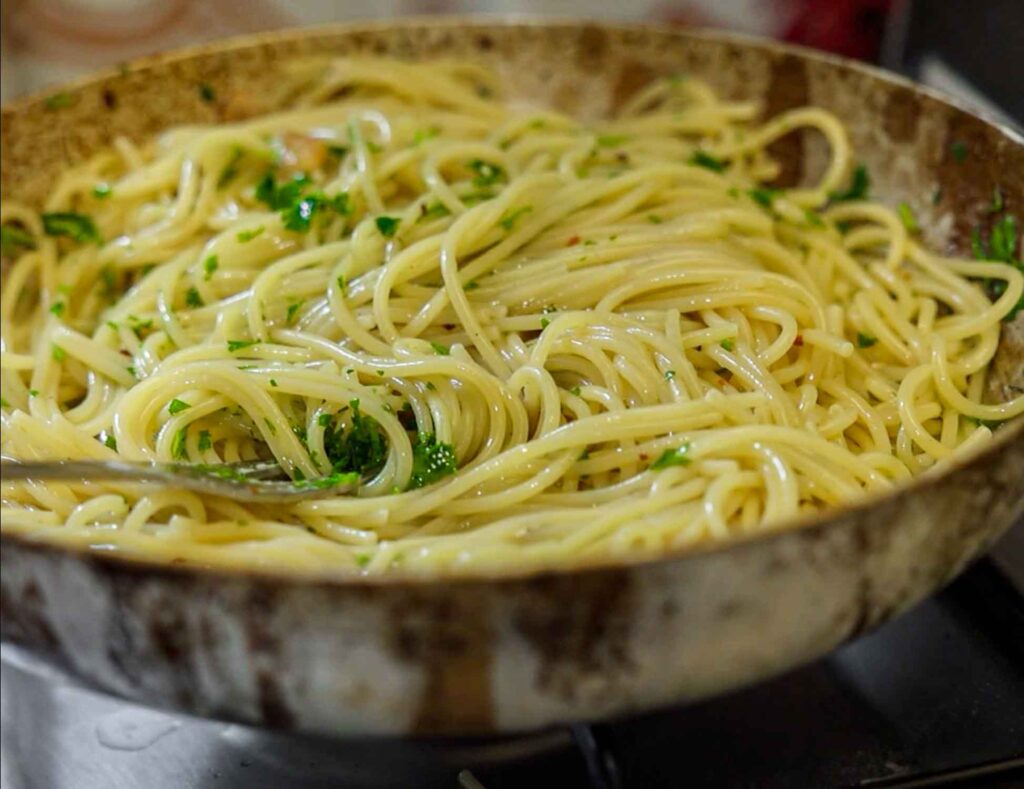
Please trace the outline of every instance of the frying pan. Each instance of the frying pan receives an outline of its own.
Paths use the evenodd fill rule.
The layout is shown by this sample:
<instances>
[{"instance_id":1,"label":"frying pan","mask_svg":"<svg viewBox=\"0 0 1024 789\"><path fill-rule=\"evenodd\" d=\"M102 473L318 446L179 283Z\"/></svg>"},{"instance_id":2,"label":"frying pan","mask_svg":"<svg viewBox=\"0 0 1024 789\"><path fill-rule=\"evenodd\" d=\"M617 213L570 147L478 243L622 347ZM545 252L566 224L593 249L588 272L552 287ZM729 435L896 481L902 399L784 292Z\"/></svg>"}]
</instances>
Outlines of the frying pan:
<instances>
[{"instance_id":1,"label":"frying pan","mask_svg":"<svg viewBox=\"0 0 1024 789\"><path fill-rule=\"evenodd\" d=\"M345 578L168 565L54 546L3 534L0 623L3 639L20 642L102 689L131 699L202 715L335 735L492 734L611 716L716 694L807 662L879 625L946 583L1024 512L1024 420L998 429L994 441L944 474L921 477L887 495L852 505L741 543L661 557L514 576L426 580L407 577ZM1024 207L1024 139L960 108L921 88L865 66L786 46L715 33L581 23L413 20L251 36L145 60L70 85L58 111L37 96L3 108L1 193L39 201L59 169L106 146L116 133L141 139L174 124L242 118L285 105L281 66L293 57L370 52L414 59L444 56L474 59L498 70L510 94L588 117L612 111L652 78L677 73L698 75L726 97L759 100L766 116L810 102L826 108L847 124L855 149L872 174L874 195L890 204L909 202L932 247L969 256L970 229L992 221L986 210L997 185L1010 208ZM1003 401L1024 390L1024 316L1005 326L987 397ZM784 185L813 178L825 160L824 143L811 133L795 133L776 144Z\"/></svg>"}]
</instances>

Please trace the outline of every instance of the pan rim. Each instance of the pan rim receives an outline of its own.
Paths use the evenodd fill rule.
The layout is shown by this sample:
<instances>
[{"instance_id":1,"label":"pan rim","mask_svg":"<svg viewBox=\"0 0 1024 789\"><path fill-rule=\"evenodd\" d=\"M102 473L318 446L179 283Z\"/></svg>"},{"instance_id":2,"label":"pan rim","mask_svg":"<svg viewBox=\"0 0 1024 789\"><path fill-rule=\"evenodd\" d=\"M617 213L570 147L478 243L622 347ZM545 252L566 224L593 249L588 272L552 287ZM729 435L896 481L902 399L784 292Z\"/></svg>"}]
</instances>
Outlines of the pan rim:
<instances>
[{"instance_id":1,"label":"pan rim","mask_svg":"<svg viewBox=\"0 0 1024 789\"><path fill-rule=\"evenodd\" d=\"M643 571L741 550L800 534L803 538L848 526L849 518L944 484L950 477L1000 452L1014 440L1024 440L1024 416L1002 425L991 442L962 457L938 474L923 474L880 494L868 495L840 507L787 519L772 530L705 547L695 546L623 557L605 557L569 567L547 567L497 572L476 571L434 574L395 571L380 575L345 575L329 571L190 563L174 564L124 552L109 552L34 537L24 533L0 532L0 551L23 550L85 561L113 571L265 585L343 589L380 589L467 588L521 585L568 577L577 578ZM21 96L0 106L0 116L5 121L58 93L74 93L116 76L144 73L154 68L184 62L207 55L243 51L260 45L296 42L311 38L332 38L410 28L448 29L485 28L494 30L521 28L577 30L592 29L618 33L639 33L729 44L752 49L786 54L860 74L880 82L910 90L986 124L1014 145L1024 146L1024 134L986 112L966 105L956 98L879 67L807 47L746 34L707 28L674 28L663 24L589 20L566 16L470 15L412 15L383 20L365 20L243 34L136 58L116 67L100 70Z\"/></svg>"}]
</instances>

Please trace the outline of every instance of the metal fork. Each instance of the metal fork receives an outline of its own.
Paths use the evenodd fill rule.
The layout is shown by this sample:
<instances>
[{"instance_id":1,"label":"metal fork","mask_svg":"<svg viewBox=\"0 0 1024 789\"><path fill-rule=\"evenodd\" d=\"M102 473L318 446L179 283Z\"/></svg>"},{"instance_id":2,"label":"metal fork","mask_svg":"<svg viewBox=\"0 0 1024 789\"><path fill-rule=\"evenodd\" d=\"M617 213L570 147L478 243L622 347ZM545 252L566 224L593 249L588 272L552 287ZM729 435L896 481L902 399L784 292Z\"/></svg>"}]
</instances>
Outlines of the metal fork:
<instances>
[{"instance_id":1,"label":"metal fork","mask_svg":"<svg viewBox=\"0 0 1024 789\"><path fill-rule=\"evenodd\" d=\"M284 471L276 461L256 461L228 464L145 463L116 460L112 461L57 460L53 461L25 461L3 458L0 462L0 477L3 481L26 480L126 480L134 482L157 483L250 503L289 503L354 492L362 480L358 473L337 473L312 480L292 480L285 478Z\"/></svg>"}]
</instances>

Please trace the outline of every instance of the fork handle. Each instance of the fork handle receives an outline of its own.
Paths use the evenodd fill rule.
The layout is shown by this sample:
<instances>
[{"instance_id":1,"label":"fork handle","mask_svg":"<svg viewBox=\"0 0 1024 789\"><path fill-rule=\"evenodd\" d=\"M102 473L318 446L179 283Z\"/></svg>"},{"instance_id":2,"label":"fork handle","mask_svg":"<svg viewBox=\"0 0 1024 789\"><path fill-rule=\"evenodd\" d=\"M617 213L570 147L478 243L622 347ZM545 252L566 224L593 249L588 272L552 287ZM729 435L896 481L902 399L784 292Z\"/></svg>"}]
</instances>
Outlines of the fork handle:
<instances>
[{"instance_id":1,"label":"fork handle","mask_svg":"<svg viewBox=\"0 0 1024 789\"><path fill-rule=\"evenodd\" d=\"M122 461L90 461L68 460L44 461L20 461L4 459L0 461L0 478L7 480L77 480L90 479L94 480L127 479L138 481L162 481L165 473L157 465L148 463L130 463Z\"/></svg>"}]
</instances>

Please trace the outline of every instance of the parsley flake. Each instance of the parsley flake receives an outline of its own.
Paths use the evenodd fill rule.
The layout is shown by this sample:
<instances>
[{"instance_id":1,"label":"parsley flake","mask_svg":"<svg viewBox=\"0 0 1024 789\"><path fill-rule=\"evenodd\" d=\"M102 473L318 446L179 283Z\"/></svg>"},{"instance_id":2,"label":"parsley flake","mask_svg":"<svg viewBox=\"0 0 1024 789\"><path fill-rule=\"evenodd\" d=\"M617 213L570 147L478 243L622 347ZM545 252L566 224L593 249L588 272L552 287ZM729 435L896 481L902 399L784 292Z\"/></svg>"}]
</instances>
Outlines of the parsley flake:
<instances>
[{"instance_id":1,"label":"parsley flake","mask_svg":"<svg viewBox=\"0 0 1024 789\"><path fill-rule=\"evenodd\" d=\"M688 455L690 448L690 443L685 443L681 447L674 449L667 449L651 464L650 469L655 470L661 470L673 466L685 466L691 464L692 460Z\"/></svg>"},{"instance_id":2,"label":"parsley flake","mask_svg":"<svg viewBox=\"0 0 1024 789\"><path fill-rule=\"evenodd\" d=\"M177 398L175 398L168 404L168 411L172 416L191 407L191 404L188 403Z\"/></svg>"},{"instance_id":3,"label":"parsley flake","mask_svg":"<svg viewBox=\"0 0 1024 789\"><path fill-rule=\"evenodd\" d=\"M44 232L50 236L66 236L77 242L84 243L94 242L100 244L102 240L95 225L90 217L73 212L55 212L42 214Z\"/></svg>"}]
</instances>

